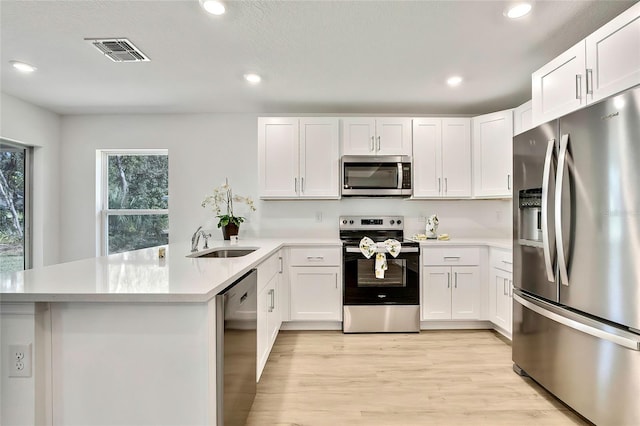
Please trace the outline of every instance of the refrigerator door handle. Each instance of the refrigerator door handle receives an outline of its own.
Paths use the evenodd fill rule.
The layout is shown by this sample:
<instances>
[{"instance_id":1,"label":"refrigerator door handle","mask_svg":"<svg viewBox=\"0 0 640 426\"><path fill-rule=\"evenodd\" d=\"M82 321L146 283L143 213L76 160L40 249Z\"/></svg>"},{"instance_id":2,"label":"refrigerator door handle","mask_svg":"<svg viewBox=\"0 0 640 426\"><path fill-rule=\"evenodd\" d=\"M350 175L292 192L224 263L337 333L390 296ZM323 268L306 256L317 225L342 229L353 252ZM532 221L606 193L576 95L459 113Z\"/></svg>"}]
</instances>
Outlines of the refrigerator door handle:
<instances>
[{"instance_id":1,"label":"refrigerator door handle","mask_svg":"<svg viewBox=\"0 0 640 426\"><path fill-rule=\"evenodd\" d=\"M561 139L556 180L555 197L555 224L556 242L560 281L562 285L569 286L569 280L568 276L567 263L563 241L562 210L563 183L564 179L564 171L567 161L569 134L564 134Z\"/></svg>"},{"instance_id":2,"label":"refrigerator door handle","mask_svg":"<svg viewBox=\"0 0 640 426\"><path fill-rule=\"evenodd\" d=\"M554 273L551 256L551 250L549 238L548 201L549 203L549 181L551 174L551 168L553 153L555 145L555 138L548 141L545 157L543 172L543 178L541 200L541 208L542 212L541 219L543 254L546 272L548 281L555 282L556 278Z\"/></svg>"},{"instance_id":3,"label":"refrigerator door handle","mask_svg":"<svg viewBox=\"0 0 640 426\"><path fill-rule=\"evenodd\" d=\"M528 300L514 292L513 299L523 306L551 320L568 327L587 334L600 339L606 340L632 350L636 351L640 351L640 336L635 336L630 333L620 332L620 334L615 334L601 329L597 327L556 313Z\"/></svg>"}]
</instances>

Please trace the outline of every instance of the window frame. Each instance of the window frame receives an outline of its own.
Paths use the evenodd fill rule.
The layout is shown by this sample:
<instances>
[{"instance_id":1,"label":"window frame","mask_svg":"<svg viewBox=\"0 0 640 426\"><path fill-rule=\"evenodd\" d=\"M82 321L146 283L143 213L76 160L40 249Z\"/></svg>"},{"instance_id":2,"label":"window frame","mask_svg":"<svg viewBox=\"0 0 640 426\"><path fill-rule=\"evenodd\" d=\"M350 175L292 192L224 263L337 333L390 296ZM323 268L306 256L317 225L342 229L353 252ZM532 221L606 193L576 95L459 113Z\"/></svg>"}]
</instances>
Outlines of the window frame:
<instances>
[{"instance_id":1,"label":"window frame","mask_svg":"<svg viewBox=\"0 0 640 426\"><path fill-rule=\"evenodd\" d=\"M118 155L123 155L132 156L137 155L141 156L164 155L168 157L169 153L168 149L103 149L98 151L98 157L100 168L97 189L99 192L98 200L99 220L98 218L99 240L97 254L103 256L109 255L108 245L109 243L108 234L109 216L144 215L169 215L169 209L108 209L108 186L109 182L108 175L108 164L109 156Z\"/></svg>"},{"instance_id":2,"label":"window frame","mask_svg":"<svg viewBox=\"0 0 640 426\"><path fill-rule=\"evenodd\" d=\"M24 220L23 243L23 267L25 271L33 267L33 240L32 236L33 216L33 153L34 147L22 143L13 139L4 137L0 137L0 144L24 151Z\"/></svg>"}]
</instances>

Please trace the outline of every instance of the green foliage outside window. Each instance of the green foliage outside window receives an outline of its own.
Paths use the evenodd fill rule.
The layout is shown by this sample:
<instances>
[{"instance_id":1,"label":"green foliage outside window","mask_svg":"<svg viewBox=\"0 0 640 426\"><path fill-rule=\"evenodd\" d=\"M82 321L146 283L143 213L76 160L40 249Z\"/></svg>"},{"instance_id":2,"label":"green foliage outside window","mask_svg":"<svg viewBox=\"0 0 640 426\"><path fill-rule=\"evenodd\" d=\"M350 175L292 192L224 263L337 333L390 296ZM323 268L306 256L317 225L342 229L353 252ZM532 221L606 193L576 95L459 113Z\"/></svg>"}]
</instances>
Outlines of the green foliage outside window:
<instances>
[{"instance_id":1,"label":"green foliage outside window","mask_svg":"<svg viewBox=\"0 0 640 426\"><path fill-rule=\"evenodd\" d=\"M122 154L108 156L108 207L111 211L115 209L134 210L155 210L168 208L168 155L154 155ZM108 254L167 244L168 242L168 215L163 212L158 214L110 214L108 220Z\"/></svg>"}]
</instances>

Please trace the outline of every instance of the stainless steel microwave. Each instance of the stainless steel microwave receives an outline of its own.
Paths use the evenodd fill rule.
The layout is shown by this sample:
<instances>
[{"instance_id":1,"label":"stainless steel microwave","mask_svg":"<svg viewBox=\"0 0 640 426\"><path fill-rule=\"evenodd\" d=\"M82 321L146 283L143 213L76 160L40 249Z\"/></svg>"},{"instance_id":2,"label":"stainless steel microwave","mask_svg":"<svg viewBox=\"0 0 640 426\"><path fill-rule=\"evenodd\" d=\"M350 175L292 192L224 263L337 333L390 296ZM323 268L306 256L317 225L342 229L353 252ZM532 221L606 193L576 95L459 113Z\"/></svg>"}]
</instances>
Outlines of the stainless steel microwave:
<instances>
[{"instance_id":1,"label":"stainless steel microwave","mask_svg":"<svg viewBox=\"0 0 640 426\"><path fill-rule=\"evenodd\" d=\"M407 197L411 195L412 185L411 158L407 156L342 156L342 196L396 196Z\"/></svg>"}]
</instances>

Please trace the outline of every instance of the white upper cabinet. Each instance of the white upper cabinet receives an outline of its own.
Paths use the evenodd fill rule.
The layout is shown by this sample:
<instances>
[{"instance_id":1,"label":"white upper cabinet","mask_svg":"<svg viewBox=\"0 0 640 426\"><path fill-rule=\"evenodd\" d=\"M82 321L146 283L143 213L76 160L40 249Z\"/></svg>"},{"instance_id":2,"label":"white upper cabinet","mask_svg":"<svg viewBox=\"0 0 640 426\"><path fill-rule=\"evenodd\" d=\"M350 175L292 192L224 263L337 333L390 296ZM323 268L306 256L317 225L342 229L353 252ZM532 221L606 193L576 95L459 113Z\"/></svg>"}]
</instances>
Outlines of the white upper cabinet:
<instances>
[{"instance_id":1,"label":"white upper cabinet","mask_svg":"<svg viewBox=\"0 0 640 426\"><path fill-rule=\"evenodd\" d=\"M301 198L339 198L340 184L339 180L340 172L339 139L339 133L338 120L334 118L305 118L300 120L300 183L299 194Z\"/></svg>"},{"instance_id":2,"label":"white upper cabinet","mask_svg":"<svg viewBox=\"0 0 640 426\"><path fill-rule=\"evenodd\" d=\"M597 101L618 92L634 86L640 83L640 2L636 4L586 38L587 84L588 102Z\"/></svg>"},{"instance_id":3,"label":"white upper cabinet","mask_svg":"<svg viewBox=\"0 0 640 426\"><path fill-rule=\"evenodd\" d=\"M471 147L470 118L423 118L413 120L413 161L414 187L413 194L414 198L465 198L471 196Z\"/></svg>"},{"instance_id":4,"label":"white upper cabinet","mask_svg":"<svg viewBox=\"0 0 640 426\"><path fill-rule=\"evenodd\" d=\"M259 157L260 195L263 199L307 198L318 199L339 198L339 134L338 119L329 117L325 118L288 118L270 117L258 119L258 147Z\"/></svg>"},{"instance_id":5,"label":"white upper cabinet","mask_svg":"<svg viewBox=\"0 0 640 426\"><path fill-rule=\"evenodd\" d=\"M513 127L513 115L512 110L506 110L472 118L473 132L473 151L474 177L473 181L475 197L484 198L511 198L512 180L512 149Z\"/></svg>"},{"instance_id":6,"label":"white upper cabinet","mask_svg":"<svg viewBox=\"0 0 640 426\"><path fill-rule=\"evenodd\" d=\"M532 100L533 126L538 125L571 112L589 103L602 99L640 83L640 3L637 3L583 40L532 74Z\"/></svg>"},{"instance_id":7,"label":"white upper cabinet","mask_svg":"<svg viewBox=\"0 0 640 426\"><path fill-rule=\"evenodd\" d=\"M299 171L299 124L297 118L258 118L258 147L259 157L260 195L264 198L283 198L298 197L296 188Z\"/></svg>"},{"instance_id":8,"label":"white upper cabinet","mask_svg":"<svg viewBox=\"0 0 640 426\"><path fill-rule=\"evenodd\" d=\"M354 118L342 118L343 155L411 155L412 150L411 131L411 118L377 118L358 117Z\"/></svg>"},{"instance_id":9,"label":"white upper cabinet","mask_svg":"<svg viewBox=\"0 0 640 426\"><path fill-rule=\"evenodd\" d=\"M580 42L532 74L532 103L534 124L540 124L559 117L576 109L586 104L586 93L584 77L585 67L585 51L584 42Z\"/></svg>"},{"instance_id":10,"label":"white upper cabinet","mask_svg":"<svg viewBox=\"0 0 640 426\"><path fill-rule=\"evenodd\" d=\"M532 116L532 101L530 100L525 103L521 105L513 110L514 122L513 124L514 136L521 133L525 132L533 127Z\"/></svg>"}]
</instances>

